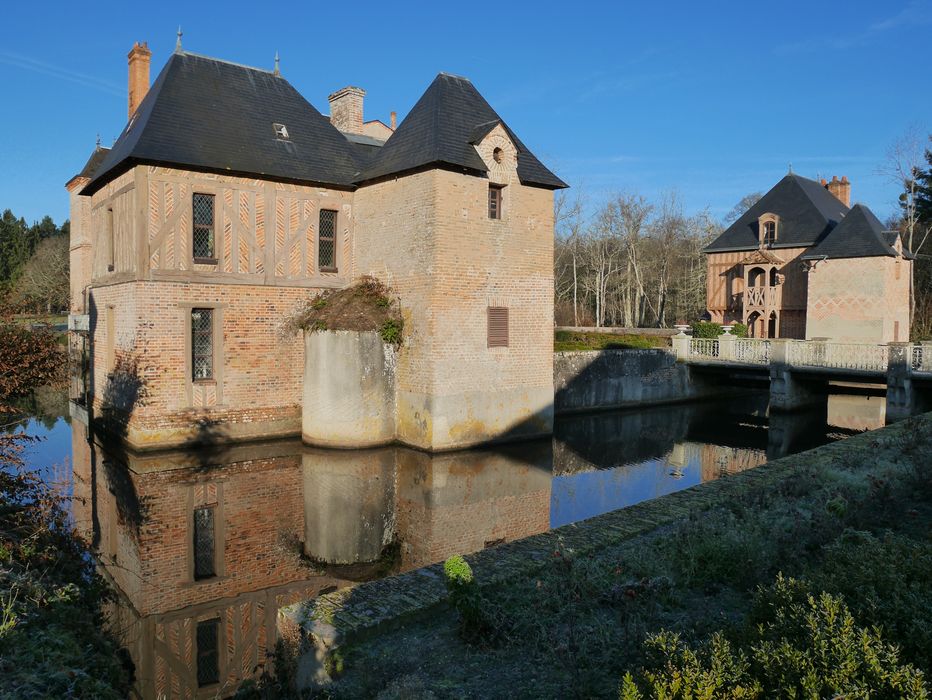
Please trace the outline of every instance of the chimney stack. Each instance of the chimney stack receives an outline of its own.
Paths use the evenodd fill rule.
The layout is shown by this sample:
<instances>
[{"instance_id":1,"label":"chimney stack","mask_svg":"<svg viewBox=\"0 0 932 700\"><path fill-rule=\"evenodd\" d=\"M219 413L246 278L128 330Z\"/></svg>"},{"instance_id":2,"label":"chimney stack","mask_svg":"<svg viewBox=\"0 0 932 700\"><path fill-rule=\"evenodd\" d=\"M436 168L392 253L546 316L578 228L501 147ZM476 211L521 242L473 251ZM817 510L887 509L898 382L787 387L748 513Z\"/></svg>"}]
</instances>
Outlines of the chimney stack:
<instances>
[{"instance_id":1,"label":"chimney stack","mask_svg":"<svg viewBox=\"0 0 932 700\"><path fill-rule=\"evenodd\" d=\"M827 182L823 178L821 183L828 191L847 206L850 207L850 199L851 185L846 176L844 176L839 180L838 176L833 176L831 182Z\"/></svg>"},{"instance_id":2,"label":"chimney stack","mask_svg":"<svg viewBox=\"0 0 932 700\"><path fill-rule=\"evenodd\" d=\"M362 88L347 86L333 93L329 97L331 123L339 130L346 133L363 134L363 99L366 93Z\"/></svg>"},{"instance_id":3,"label":"chimney stack","mask_svg":"<svg viewBox=\"0 0 932 700\"><path fill-rule=\"evenodd\" d=\"M150 86L150 70L151 52L148 48L146 41L140 44L136 41L128 55L128 117L131 118L147 93Z\"/></svg>"},{"instance_id":4,"label":"chimney stack","mask_svg":"<svg viewBox=\"0 0 932 700\"><path fill-rule=\"evenodd\" d=\"M397 114L395 111L391 111L390 116L390 128L391 128L393 132L396 128L397 118Z\"/></svg>"}]
</instances>

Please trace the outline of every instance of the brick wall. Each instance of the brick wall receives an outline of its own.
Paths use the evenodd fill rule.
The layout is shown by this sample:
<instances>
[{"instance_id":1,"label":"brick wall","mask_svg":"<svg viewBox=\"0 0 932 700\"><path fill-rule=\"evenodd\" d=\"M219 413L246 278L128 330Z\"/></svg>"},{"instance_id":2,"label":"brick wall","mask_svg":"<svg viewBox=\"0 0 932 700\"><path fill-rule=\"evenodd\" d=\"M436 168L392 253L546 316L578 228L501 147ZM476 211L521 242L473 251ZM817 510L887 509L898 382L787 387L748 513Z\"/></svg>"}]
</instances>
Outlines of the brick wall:
<instances>
[{"instance_id":1,"label":"brick wall","mask_svg":"<svg viewBox=\"0 0 932 700\"><path fill-rule=\"evenodd\" d=\"M882 343L909 340L909 324L911 261L901 258L880 256L865 258L831 259L818 262L810 273L807 320L807 338L826 337L842 342L871 342Z\"/></svg>"},{"instance_id":2,"label":"brick wall","mask_svg":"<svg viewBox=\"0 0 932 700\"><path fill-rule=\"evenodd\" d=\"M488 218L488 179L442 170L426 171L361 188L356 194L355 274L370 274L388 282L398 291L402 305L407 339L397 359L397 414L399 439L424 448L458 447L501 437L549 432L552 425L553 240L552 191L520 185L513 169L498 173L505 187L502 219ZM509 348L489 348L487 339L487 307L509 307Z\"/></svg>"},{"instance_id":3,"label":"brick wall","mask_svg":"<svg viewBox=\"0 0 932 700\"><path fill-rule=\"evenodd\" d=\"M119 417L128 421L126 438L134 445L179 443L197 437L193 422L204 419L216 422L214 436L238 437L290 433L299 431L303 368L303 337L281 335L282 321L295 305L310 295L307 289L263 286L154 282L130 282L92 289L90 322L94 339L92 365L95 413L100 417L115 407ZM191 307L214 307L221 330L215 337L215 381L192 382L187 338Z\"/></svg>"}]
</instances>

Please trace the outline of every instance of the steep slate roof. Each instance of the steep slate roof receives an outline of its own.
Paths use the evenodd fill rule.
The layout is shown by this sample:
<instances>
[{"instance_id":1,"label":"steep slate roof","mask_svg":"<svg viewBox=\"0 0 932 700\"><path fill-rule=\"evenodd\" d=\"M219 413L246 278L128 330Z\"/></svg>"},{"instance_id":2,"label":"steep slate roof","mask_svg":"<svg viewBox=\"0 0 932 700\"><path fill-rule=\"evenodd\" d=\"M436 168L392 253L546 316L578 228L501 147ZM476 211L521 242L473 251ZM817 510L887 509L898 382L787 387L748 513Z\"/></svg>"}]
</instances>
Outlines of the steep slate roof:
<instances>
[{"instance_id":1,"label":"steep slate roof","mask_svg":"<svg viewBox=\"0 0 932 700\"><path fill-rule=\"evenodd\" d=\"M255 175L287 180L350 187L360 165L348 140L285 79L271 72L177 50L170 58L84 192L91 194L112 178L135 163L165 164L213 171ZM290 137L286 140L277 137L272 123L284 124Z\"/></svg>"},{"instance_id":2,"label":"steep slate roof","mask_svg":"<svg viewBox=\"0 0 932 700\"><path fill-rule=\"evenodd\" d=\"M758 218L765 213L772 213L779 216L777 239L772 248L799 247L808 247L818 242L837 224L848 211L847 207L818 182L791 173L782 178L777 184L705 249L706 253L737 250L751 250L759 247Z\"/></svg>"},{"instance_id":3,"label":"steep slate roof","mask_svg":"<svg viewBox=\"0 0 932 700\"><path fill-rule=\"evenodd\" d=\"M896 257L897 254L883 225L867 206L855 204L841 221L821 242L805 255L802 259L867 257L886 256Z\"/></svg>"},{"instance_id":4,"label":"steep slate roof","mask_svg":"<svg viewBox=\"0 0 932 700\"><path fill-rule=\"evenodd\" d=\"M502 125L517 148L517 173L521 183L555 189L567 187L565 183L542 164L505 124L468 79L441 73L435 79L378 153L373 162L360 173L356 181L363 182L416 169L430 165L445 165L484 173L488 170L473 145L498 124Z\"/></svg>"}]
</instances>

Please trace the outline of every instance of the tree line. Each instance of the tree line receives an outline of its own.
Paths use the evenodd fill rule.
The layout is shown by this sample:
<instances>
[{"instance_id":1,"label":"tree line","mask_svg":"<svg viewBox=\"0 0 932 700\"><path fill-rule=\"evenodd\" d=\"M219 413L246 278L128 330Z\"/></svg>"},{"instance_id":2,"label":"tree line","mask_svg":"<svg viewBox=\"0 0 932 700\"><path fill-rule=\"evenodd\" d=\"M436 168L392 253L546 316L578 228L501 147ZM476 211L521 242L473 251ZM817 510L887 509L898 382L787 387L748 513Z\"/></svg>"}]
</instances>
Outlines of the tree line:
<instances>
[{"instance_id":1,"label":"tree line","mask_svg":"<svg viewBox=\"0 0 932 700\"><path fill-rule=\"evenodd\" d=\"M558 194L555 203L556 240L555 245L555 316L557 325L590 326L667 327L680 321L695 320L704 312L706 303L706 262L701 250L724 229L706 210L689 216L675 193L666 193L654 202L635 192L615 193L588 217L583 195L571 200L565 191Z\"/></svg>"},{"instance_id":2,"label":"tree line","mask_svg":"<svg viewBox=\"0 0 932 700\"><path fill-rule=\"evenodd\" d=\"M0 217L0 297L8 309L22 313L56 313L67 311L69 296L69 239L70 225L68 219L59 227L48 215L30 225L21 217L17 218L8 208Z\"/></svg>"}]
</instances>

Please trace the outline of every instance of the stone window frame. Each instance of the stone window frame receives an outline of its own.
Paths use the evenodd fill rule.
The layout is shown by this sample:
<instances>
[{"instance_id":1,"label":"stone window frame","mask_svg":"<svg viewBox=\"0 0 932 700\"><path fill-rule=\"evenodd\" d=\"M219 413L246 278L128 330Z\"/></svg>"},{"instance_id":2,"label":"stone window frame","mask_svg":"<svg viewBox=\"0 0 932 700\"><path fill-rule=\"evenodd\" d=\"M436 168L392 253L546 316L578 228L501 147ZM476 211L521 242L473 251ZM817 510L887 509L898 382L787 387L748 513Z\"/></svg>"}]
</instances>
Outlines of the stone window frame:
<instances>
[{"instance_id":1,"label":"stone window frame","mask_svg":"<svg viewBox=\"0 0 932 700\"><path fill-rule=\"evenodd\" d=\"M318 206L318 224L316 234L316 260L318 273L339 273L340 260L339 257L339 248L338 243L339 239L340 209L325 206ZM320 248L322 240L320 229L321 217L324 211L333 212L333 235L332 239L333 247L333 265L324 267L320 263Z\"/></svg>"},{"instance_id":2,"label":"stone window frame","mask_svg":"<svg viewBox=\"0 0 932 700\"><path fill-rule=\"evenodd\" d=\"M225 661L224 649L226 648L225 627L222 616L218 610L196 618L193 631L194 663L194 680L199 694L205 690L219 687L225 677L227 671ZM202 655L198 642L198 630L204 623L210 623L216 625L216 660L217 680L205 683L200 682L199 666Z\"/></svg>"},{"instance_id":3,"label":"stone window frame","mask_svg":"<svg viewBox=\"0 0 932 700\"><path fill-rule=\"evenodd\" d=\"M216 191L211 191L211 188L201 186L199 182L198 186L192 190L189 200L191 228L191 246L190 250L193 264L202 265L213 265L215 266L219 264L219 245L217 219L217 204L218 196ZM212 229L212 257L198 257L194 255L194 237L196 231L194 217L194 199L199 196L207 196L213 199L211 231Z\"/></svg>"},{"instance_id":4,"label":"stone window frame","mask_svg":"<svg viewBox=\"0 0 932 700\"><path fill-rule=\"evenodd\" d=\"M772 213L764 213L758 219L758 232L760 245L763 247L770 247L777 243L779 239L779 216ZM768 240L766 233L768 224L773 224L773 236Z\"/></svg>"},{"instance_id":5,"label":"stone window frame","mask_svg":"<svg viewBox=\"0 0 932 700\"><path fill-rule=\"evenodd\" d=\"M187 407L193 407L193 390L195 385L212 385L216 387L216 404L221 405L223 401L223 375L225 355L223 344L223 317L227 304L211 302L183 302L178 304L184 324L184 332L185 382ZM209 379L194 380L193 374L192 331L191 314L194 309L212 309L213 349L213 376Z\"/></svg>"},{"instance_id":6,"label":"stone window frame","mask_svg":"<svg viewBox=\"0 0 932 700\"><path fill-rule=\"evenodd\" d=\"M226 578L224 550L225 546L225 512L222 482L213 482L216 486L216 500L209 502L199 502L195 497L195 487L199 485L207 486L206 483L188 483L186 487L187 493L186 511L187 515L186 560L185 583L190 586L198 586L215 582ZM196 509L207 507L214 508L214 575L209 577L195 578L195 562L194 539L195 531L194 514Z\"/></svg>"},{"instance_id":7,"label":"stone window frame","mask_svg":"<svg viewBox=\"0 0 932 700\"><path fill-rule=\"evenodd\" d=\"M499 183L494 183L490 182L488 188L488 220L499 221L504 220L505 201L504 192L506 185ZM493 200L493 193L497 193L496 197ZM493 202L495 203L494 212L493 211Z\"/></svg>"},{"instance_id":8,"label":"stone window frame","mask_svg":"<svg viewBox=\"0 0 932 700\"><path fill-rule=\"evenodd\" d=\"M104 212L105 220L105 230L107 257L106 272L114 272L115 268L115 239L114 214L112 204L106 207Z\"/></svg>"}]
</instances>

